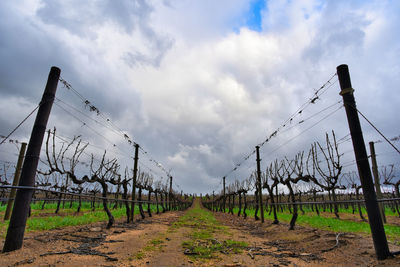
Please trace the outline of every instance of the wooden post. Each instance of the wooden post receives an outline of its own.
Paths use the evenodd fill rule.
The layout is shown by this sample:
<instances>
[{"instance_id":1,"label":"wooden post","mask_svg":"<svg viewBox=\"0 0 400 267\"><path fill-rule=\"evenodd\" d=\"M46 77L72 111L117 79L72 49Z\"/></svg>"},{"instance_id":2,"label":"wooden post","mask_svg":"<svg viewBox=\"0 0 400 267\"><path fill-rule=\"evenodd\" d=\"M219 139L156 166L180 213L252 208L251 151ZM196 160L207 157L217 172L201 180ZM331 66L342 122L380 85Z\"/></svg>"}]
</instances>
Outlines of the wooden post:
<instances>
[{"instance_id":1,"label":"wooden post","mask_svg":"<svg viewBox=\"0 0 400 267\"><path fill-rule=\"evenodd\" d=\"M215 199L214 191L214 189L213 192L212 205L211 210L214 211L215 202L214 204Z\"/></svg>"},{"instance_id":2,"label":"wooden post","mask_svg":"<svg viewBox=\"0 0 400 267\"><path fill-rule=\"evenodd\" d=\"M352 87L349 72L347 65L341 65L337 67L337 73L341 89L340 95L342 95L353 145L356 160L360 179L363 190L366 207L373 240L376 253L378 260L382 260L387 258L391 255L389 249L380 213L372 179L371 171L366 151L364 140L360 123L356 107L355 99L353 94L354 90Z\"/></svg>"},{"instance_id":3,"label":"wooden post","mask_svg":"<svg viewBox=\"0 0 400 267\"><path fill-rule=\"evenodd\" d=\"M223 177L223 212L225 212L226 200L226 192L225 181L225 177Z\"/></svg>"},{"instance_id":4,"label":"wooden post","mask_svg":"<svg viewBox=\"0 0 400 267\"><path fill-rule=\"evenodd\" d=\"M173 209L172 208L172 203L171 205L172 201L172 181L173 177L172 176L168 177L170 178L170 182L169 193L169 210Z\"/></svg>"},{"instance_id":5,"label":"wooden post","mask_svg":"<svg viewBox=\"0 0 400 267\"><path fill-rule=\"evenodd\" d=\"M18 186L20 178L21 169L24 157L27 144L28 143L22 143L19 155L15 172L13 181L12 186ZM16 195L16 188L12 188L10 192L10 193L5 214L4 219L5 220L11 219L10 218L10 217L14 202L14 199Z\"/></svg>"},{"instance_id":6,"label":"wooden post","mask_svg":"<svg viewBox=\"0 0 400 267\"><path fill-rule=\"evenodd\" d=\"M134 220L135 198L136 192L137 175L138 169L138 167L137 169L139 157L138 156L139 146L136 142L135 144L135 148L134 167L133 173L132 190L132 198L130 216L130 221L133 222Z\"/></svg>"},{"instance_id":7,"label":"wooden post","mask_svg":"<svg viewBox=\"0 0 400 267\"><path fill-rule=\"evenodd\" d=\"M370 141L369 144L371 156L372 170L374 178L375 190L376 190L377 198L379 199L383 199L382 194L380 186L379 176L376 158L375 150L374 146L374 142ZM379 206L383 222L384 223L386 223L386 218L384 210L384 206L383 203L379 203Z\"/></svg>"},{"instance_id":8,"label":"wooden post","mask_svg":"<svg viewBox=\"0 0 400 267\"><path fill-rule=\"evenodd\" d=\"M261 222L264 223L264 214L262 197L261 178L261 174L260 161L261 161L259 153L259 146L256 146L256 152L257 170L257 189L255 190L258 190L258 198L260 209Z\"/></svg>"},{"instance_id":9,"label":"wooden post","mask_svg":"<svg viewBox=\"0 0 400 267\"><path fill-rule=\"evenodd\" d=\"M48 79L39 107L32 131L21 173L19 186L35 187L35 180L36 172L39 160L40 152L48 120L54 100L58 82L61 70L56 67L52 67L49 74ZM23 243L24 233L30 205L34 189L19 189L17 192L13 209L3 249L3 252L13 251L21 248Z\"/></svg>"}]
</instances>

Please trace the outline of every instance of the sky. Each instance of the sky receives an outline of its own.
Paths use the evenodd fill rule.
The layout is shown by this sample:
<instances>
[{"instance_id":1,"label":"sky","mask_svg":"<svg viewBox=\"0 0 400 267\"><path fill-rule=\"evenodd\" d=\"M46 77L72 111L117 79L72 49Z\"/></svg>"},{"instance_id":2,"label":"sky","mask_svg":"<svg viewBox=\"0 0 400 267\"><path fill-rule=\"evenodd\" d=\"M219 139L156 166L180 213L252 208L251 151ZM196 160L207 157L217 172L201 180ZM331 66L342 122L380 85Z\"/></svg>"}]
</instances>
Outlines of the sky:
<instances>
[{"instance_id":1,"label":"sky","mask_svg":"<svg viewBox=\"0 0 400 267\"><path fill-rule=\"evenodd\" d=\"M139 0L93 0L89 1L7 0L0 3L0 135L7 136L39 103L51 65L61 68L61 76L74 90L59 84L47 129L57 128L57 134L67 140L79 135L84 142L88 142L87 155L93 154L99 159L106 149L108 158L118 158L123 172L124 167L133 168L134 149L122 135L129 135L129 140L138 143L143 149L139 155L139 167L165 183L168 171L173 177L175 190L190 193L220 192L222 177L226 176L227 184L248 178L255 169L254 147L268 138L260 149L262 170L276 159L291 158L300 151L307 153L313 141L324 143L325 135L334 129L337 139L346 140L339 145L344 172L356 170L345 112L342 107L335 67L348 64L358 109L388 138L399 136L400 37L397 30L400 25L400 2L387 0L353 1L338 0L332 1L302 0L295 1L229 0L212 1L176 0L151 1ZM376 143L378 165L400 164L399 154L385 142ZM8 140L0 148L0 163L12 165L16 162L19 144ZM35 113L10 136L10 140L27 143L33 124ZM365 142L383 140L380 136L361 118ZM329 80L322 95L299 114L299 107L311 100L316 91ZM100 113L90 111L83 99L88 100ZM284 126L286 119L294 118ZM269 138L277 129L277 134Z\"/></svg>"}]
</instances>

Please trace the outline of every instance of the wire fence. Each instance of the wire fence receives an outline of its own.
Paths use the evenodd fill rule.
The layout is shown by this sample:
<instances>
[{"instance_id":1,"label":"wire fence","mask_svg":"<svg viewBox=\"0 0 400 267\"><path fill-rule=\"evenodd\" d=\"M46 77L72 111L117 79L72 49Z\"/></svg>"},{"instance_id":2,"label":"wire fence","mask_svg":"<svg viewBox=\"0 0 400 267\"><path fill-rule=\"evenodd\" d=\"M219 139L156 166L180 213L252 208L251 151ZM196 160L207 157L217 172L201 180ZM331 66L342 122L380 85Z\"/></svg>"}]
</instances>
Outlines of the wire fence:
<instances>
[{"instance_id":1,"label":"wire fence","mask_svg":"<svg viewBox=\"0 0 400 267\"><path fill-rule=\"evenodd\" d=\"M54 194L58 196L70 196L83 198L89 201L98 200L105 200L109 202L137 203L148 204L159 204L159 201L137 200L108 197L104 197L93 194L82 194L69 192L65 192L59 191L38 187L22 186L0 185L0 189L8 189L29 190L46 192ZM274 203L268 202L268 205L272 206L289 205L319 205L342 204L365 203L365 200L361 199L346 199L348 200L324 201L308 201L286 202L276 202ZM59 201L70 201L75 199L67 198L32 198L31 202L46 201L54 202ZM400 201L400 198L393 197L395 198L385 198L376 200L381 203L390 202ZM14 200L14 198L4 198L0 198L0 202L5 202L10 200ZM256 202L254 201L248 201L249 204L252 204ZM214 201L209 199L208 201Z\"/></svg>"},{"instance_id":2,"label":"wire fence","mask_svg":"<svg viewBox=\"0 0 400 267\"><path fill-rule=\"evenodd\" d=\"M46 192L58 195L65 195L78 197L91 199L102 200L106 200L112 202L117 202L140 203L149 203L153 204L160 203L155 201L139 200L133 200L128 198L126 199L116 198L104 197L92 194L82 194L69 192L65 192L48 189L38 187L22 186L18 186L0 185L0 189L8 189L29 190ZM66 199L52 198L44 199L32 198L31 202L42 201L47 201L72 200L70 199ZM1 201L15 200L14 199L14 198L2 198ZM114 193L109 193L112 194Z\"/></svg>"}]
</instances>

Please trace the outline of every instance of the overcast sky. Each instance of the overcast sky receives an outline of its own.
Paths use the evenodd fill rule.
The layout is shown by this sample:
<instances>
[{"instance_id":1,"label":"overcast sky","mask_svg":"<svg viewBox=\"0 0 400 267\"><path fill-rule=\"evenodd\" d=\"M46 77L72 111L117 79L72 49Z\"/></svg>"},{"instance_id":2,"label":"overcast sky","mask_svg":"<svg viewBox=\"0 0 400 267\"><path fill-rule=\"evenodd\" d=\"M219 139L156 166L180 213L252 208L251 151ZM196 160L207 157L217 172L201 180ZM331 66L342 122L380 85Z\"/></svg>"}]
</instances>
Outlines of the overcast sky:
<instances>
[{"instance_id":1,"label":"overcast sky","mask_svg":"<svg viewBox=\"0 0 400 267\"><path fill-rule=\"evenodd\" d=\"M56 127L59 135L69 138L78 135L91 144L87 153L95 153L99 158L105 149L110 157L117 157L123 166L132 163L133 149L125 139L111 130L120 129L136 142L174 176L174 188L190 193L220 191L222 177L227 174L227 183L247 178L255 167L254 154L234 172L230 171L290 117L303 104L311 99L315 91L334 75L338 65L348 63L358 108L388 137L399 136L400 34L400 2L380 0L372 1L315 1L185 0L146 1L142 0L57 1L43 0L0 0L0 135L7 135L39 103L51 65L61 68L61 77L101 112L101 117L90 111L78 97L60 83L48 127ZM262 166L263 170L274 158L291 157L298 151L307 150L314 141L324 141L325 133L335 129L338 140L349 133L344 109L341 107L337 77L333 77L325 93L261 148ZM385 143L378 143L376 147L379 165L399 164L399 155ZM0 161L16 162L17 146L7 142L0 146ZM345 171L355 170L350 142L344 142L340 147ZM34 116L22 125L10 138L28 142ZM165 179L165 173L144 155L140 153L141 168L151 167L157 179ZM362 125L366 142L383 139L362 120ZM107 122L106 117L117 127L103 127Z\"/></svg>"}]
</instances>

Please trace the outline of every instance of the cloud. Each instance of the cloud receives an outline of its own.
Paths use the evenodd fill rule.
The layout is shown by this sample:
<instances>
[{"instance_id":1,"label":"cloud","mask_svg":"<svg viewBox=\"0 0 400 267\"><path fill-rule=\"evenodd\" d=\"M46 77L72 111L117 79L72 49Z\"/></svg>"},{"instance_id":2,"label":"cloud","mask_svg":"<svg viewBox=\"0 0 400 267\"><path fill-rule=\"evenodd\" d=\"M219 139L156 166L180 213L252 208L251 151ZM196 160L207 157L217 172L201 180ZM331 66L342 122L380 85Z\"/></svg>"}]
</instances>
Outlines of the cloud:
<instances>
[{"instance_id":1,"label":"cloud","mask_svg":"<svg viewBox=\"0 0 400 267\"><path fill-rule=\"evenodd\" d=\"M104 25L110 23L117 25L122 29L128 33L132 33L135 29L140 29L148 35L154 34L148 26L149 20L149 16L154 9L144 0L122 1L117 2L110 0L84 2L75 0L58 2L45 0L41 2L40 6L36 11L38 18L47 24L55 25L58 28L62 28L67 29L72 35L78 35L83 38L96 38L96 28Z\"/></svg>"},{"instance_id":2,"label":"cloud","mask_svg":"<svg viewBox=\"0 0 400 267\"><path fill-rule=\"evenodd\" d=\"M3 130L0 133L2 135L6 135L10 132L15 129L19 122L25 119L36 107L36 105L34 105L24 98L20 97L9 96L11 97L4 97L0 98L0 114L7 114L7 116L0 116L0 123L4 129L8 129L8 133ZM25 136L24 132L32 130L28 123L33 123L36 112L30 117L25 124L20 127L10 139L14 139L26 142L30 139Z\"/></svg>"},{"instance_id":3,"label":"cloud","mask_svg":"<svg viewBox=\"0 0 400 267\"><path fill-rule=\"evenodd\" d=\"M138 1L60 1L25 0L23 4L5 1L0 3L0 15L4 18L0 25L0 60L5 67L0 72L0 95L14 115L8 117L6 108L0 116L0 133L7 133L28 110L16 108L22 105L34 107L40 99L50 66L57 65L62 69L62 76L118 126L168 169L172 168L173 180L187 192L207 192L220 189L220 179L275 130L325 82L334 74L336 66L343 63L349 64L358 107L389 136L397 136L398 119L396 110L400 97L395 91L400 81L399 70L400 43L397 34L399 4L385 1L266 1L265 8L261 10L261 28L255 32L248 23L248 16L255 1ZM340 138L348 133L343 108L316 126L311 126L335 109L330 109L303 123L298 123L339 100L338 85L334 85L294 121L292 131L281 132L261 149L263 169L272 160L286 155L290 157L300 150L307 150L312 142L324 139L325 132L335 129ZM129 164L133 151L122 138L85 116L86 126L61 109L58 102L53 109L49 126L57 126L61 135L72 136L79 134L92 143ZM101 117L88 112L72 92L60 86L57 93L58 98L74 106L92 118L103 122ZM254 155L227 178L227 182L248 178L255 165ZM379 139L373 131L363 125L366 140ZM145 155L140 155L141 162L156 169ZM393 162L395 158L382 156L382 162ZM107 139L90 130L89 125ZM81 114L66 108L81 119ZM343 160L351 160L351 154Z\"/></svg>"}]
</instances>

